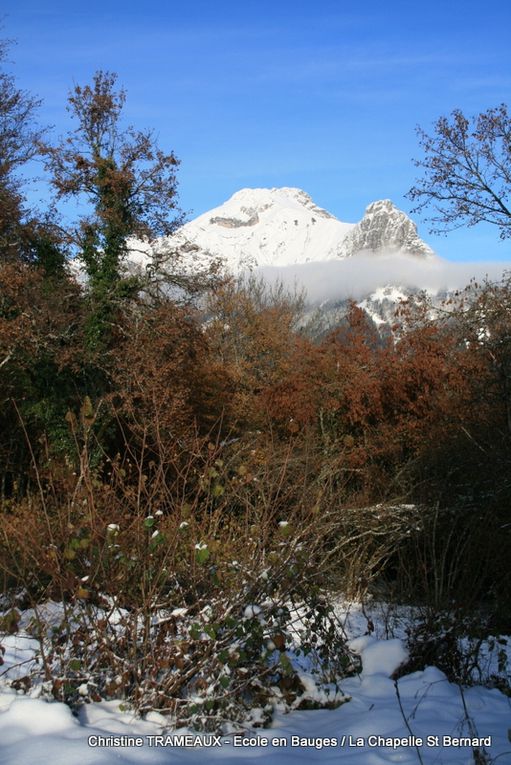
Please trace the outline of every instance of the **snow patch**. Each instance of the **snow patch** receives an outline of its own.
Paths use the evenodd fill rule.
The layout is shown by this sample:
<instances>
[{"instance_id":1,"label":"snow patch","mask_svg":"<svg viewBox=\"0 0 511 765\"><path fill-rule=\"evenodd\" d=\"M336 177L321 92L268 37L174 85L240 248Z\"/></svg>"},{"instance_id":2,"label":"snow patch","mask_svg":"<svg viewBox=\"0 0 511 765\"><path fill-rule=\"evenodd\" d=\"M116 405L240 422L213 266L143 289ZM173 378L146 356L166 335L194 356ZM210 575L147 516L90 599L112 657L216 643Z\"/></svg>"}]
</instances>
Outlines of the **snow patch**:
<instances>
[{"instance_id":1,"label":"snow patch","mask_svg":"<svg viewBox=\"0 0 511 765\"><path fill-rule=\"evenodd\" d=\"M362 665L362 674L366 677L370 675L383 674L388 677L392 676L395 671L408 659L408 653L400 639L378 640L371 638L364 647L355 648L352 643L350 647L354 650L361 653Z\"/></svg>"}]
</instances>

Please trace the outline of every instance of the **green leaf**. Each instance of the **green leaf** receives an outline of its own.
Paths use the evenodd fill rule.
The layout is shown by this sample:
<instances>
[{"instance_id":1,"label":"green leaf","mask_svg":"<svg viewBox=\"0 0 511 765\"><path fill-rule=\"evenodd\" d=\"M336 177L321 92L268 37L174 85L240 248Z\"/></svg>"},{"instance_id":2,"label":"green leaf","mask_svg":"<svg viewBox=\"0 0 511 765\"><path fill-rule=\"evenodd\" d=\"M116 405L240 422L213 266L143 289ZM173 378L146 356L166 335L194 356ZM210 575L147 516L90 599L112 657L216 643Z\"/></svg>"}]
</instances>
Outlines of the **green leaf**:
<instances>
[{"instance_id":1,"label":"green leaf","mask_svg":"<svg viewBox=\"0 0 511 765\"><path fill-rule=\"evenodd\" d=\"M210 556L210 552L208 548L206 547L202 547L199 549L196 548L196 559L198 563L202 565L203 564L207 561Z\"/></svg>"},{"instance_id":2,"label":"green leaf","mask_svg":"<svg viewBox=\"0 0 511 765\"><path fill-rule=\"evenodd\" d=\"M292 671L292 666L290 661L288 657L285 653L281 653L280 655L279 662L283 669L285 673L291 673Z\"/></svg>"},{"instance_id":3,"label":"green leaf","mask_svg":"<svg viewBox=\"0 0 511 765\"><path fill-rule=\"evenodd\" d=\"M197 640L200 639L202 632L201 626L197 623L193 623L190 629L190 635L193 640Z\"/></svg>"},{"instance_id":4,"label":"green leaf","mask_svg":"<svg viewBox=\"0 0 511 765\"><path fill-rule=\"evenodd\" d=\"M224 494L225 490L224 486L218 483L216 483L213 487L212 492L212 496L216 498L220 497Z\"/></svg>"}]
</instances>

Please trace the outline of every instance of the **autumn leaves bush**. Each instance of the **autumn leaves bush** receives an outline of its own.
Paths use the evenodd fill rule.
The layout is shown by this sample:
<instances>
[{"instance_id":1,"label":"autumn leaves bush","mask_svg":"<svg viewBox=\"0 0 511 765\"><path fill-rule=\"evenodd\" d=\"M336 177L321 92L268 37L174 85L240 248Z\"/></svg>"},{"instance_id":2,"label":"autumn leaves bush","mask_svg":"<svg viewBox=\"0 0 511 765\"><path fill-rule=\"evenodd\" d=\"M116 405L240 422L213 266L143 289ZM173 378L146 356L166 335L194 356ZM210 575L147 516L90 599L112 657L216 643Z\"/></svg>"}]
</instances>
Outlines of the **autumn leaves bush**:
<instances>
[{"instance_id":1,"label":"autumn leaves bush","mask_svg":"<svg viewBox=\"0 0 511 765\"><path fill-rule=\"evenodd\" d=\"M139 712L160 711L171 715L174 722L211 730L230 722L262 724L270 721L274 710L340 704L344 698L338 682L357 665L346 646L344 632L324 594L325 577L337 562L329 554L336 528L335 516L319 517L299 491L309 483L298 476L299 466L273 459L259 439L223 444L198 436L168 451L163 440L148 447L148 454L108 460L102 479L90 468L88 439L92 426L88 411L82 411L79 426L84 430L79 469L63 476L60 466L50 464L39 476L40 492L17 502L4 502L1 564L12 617L26 607L35 616L25 627L40 641L40 673L49 692L72 705L102 698L120 698ZM316 691L299 678L306 673Z\"/></svg>"}]
</instances>

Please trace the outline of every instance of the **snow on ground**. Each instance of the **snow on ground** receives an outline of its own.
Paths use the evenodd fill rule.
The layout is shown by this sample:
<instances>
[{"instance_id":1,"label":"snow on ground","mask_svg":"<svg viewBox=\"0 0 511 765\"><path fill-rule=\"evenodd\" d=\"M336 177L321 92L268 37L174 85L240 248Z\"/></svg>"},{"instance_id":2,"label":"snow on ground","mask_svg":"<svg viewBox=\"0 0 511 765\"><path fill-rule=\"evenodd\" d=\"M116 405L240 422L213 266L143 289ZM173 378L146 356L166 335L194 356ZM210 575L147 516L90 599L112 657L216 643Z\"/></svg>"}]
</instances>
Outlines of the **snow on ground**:
<instances>
[{"instance_id":1,"label":"snow on ground","mask_svg":"<svg viewBox=\"0 0 511 765\"><path fill-rule=\"evenodd\" d=\"M352 699L335 710L300 711L277 716L271 728L246 731L237 738L232 734L216 738L205 736L202 747L195 740L196 734L190 731L165 731L161 726L163 719L156 713L141 721L122 709L122 704L114 701L83 705L78 718L63 704L29 696L5 685L5 673L23 675L36 647L36 641L21 634L1 639L5 650L0 682L0 762L4 765L93 765L136 764L199 765L207 757L210 762L230 764L263 762L267 765L321 763L327 765L344 762L350 765L388 765L392 763L435 765L474 765L472 746L455 741L461 737L481 737L480 749L488 755L487 763L511 764L511 743L508 739L508 730L511 726L511 700L499 691L478 686L461 690L433 666L403 677L396 683L389 677L406 658L406 651L400 639L381 639L382 630L379 624L373 635L363 635L368 622L356 608L349 616L348 626L352 636L351 647L361 654L363 669L360 675L344 680L341 688ZM180 742L178 736L191 735L189 742ZM9 668L21 662L26 662L17 670Z\"/></svg>"}]
</instances>

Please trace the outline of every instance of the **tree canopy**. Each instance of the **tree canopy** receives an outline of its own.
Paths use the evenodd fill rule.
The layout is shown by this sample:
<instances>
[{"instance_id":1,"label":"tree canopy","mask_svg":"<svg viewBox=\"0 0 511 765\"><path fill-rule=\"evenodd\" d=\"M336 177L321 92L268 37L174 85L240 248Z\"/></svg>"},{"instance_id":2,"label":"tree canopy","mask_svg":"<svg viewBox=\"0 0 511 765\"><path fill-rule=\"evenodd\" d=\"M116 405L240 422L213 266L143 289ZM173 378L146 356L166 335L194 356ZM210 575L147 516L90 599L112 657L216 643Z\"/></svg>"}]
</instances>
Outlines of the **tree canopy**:
<instances>
[{"instance_id":1,"label":"tree canopy","mask_svg":"<svg viewBox=\"0 0 511 765\"><path fill-rule=\"evenodd\" d=\"M26 256L31 236L26 223L27 214L21 181L18 172L37 152L37 143L43 133L36 123L35 117L40 101L17 87L13 76L0 68L0 257L11 260L22 255ZM9 46L8 41L0 41L0 66L5 63Z\"/></svg>"},{"instance_id":2,"label":"tree canopy","mask_svg":"<svg viewBox=\"0 0 511 765\"><path fill-rule=\"evenodd\" d=\"M40 150L44 157L57 200L74 199L86 207L86 214L80 216L76 224L66 229L67 239L84 267L88 279L92 308L87 336L91 347L99 347L106 336L116 302L137 288L136 281L122 278L122 266L128 254L130 238L149 239L171 233L182 220L177 211L177 159L173 152L165 153L158 147L151 131L140 131L128 126L124 129L121 119L126 97L124 89L116 89L116 74L100 71L95 74L91 85L76 85L69 95L68 109L76 123L75 129L57 144L41 143Z\"/></svg>"}]
</instances>

